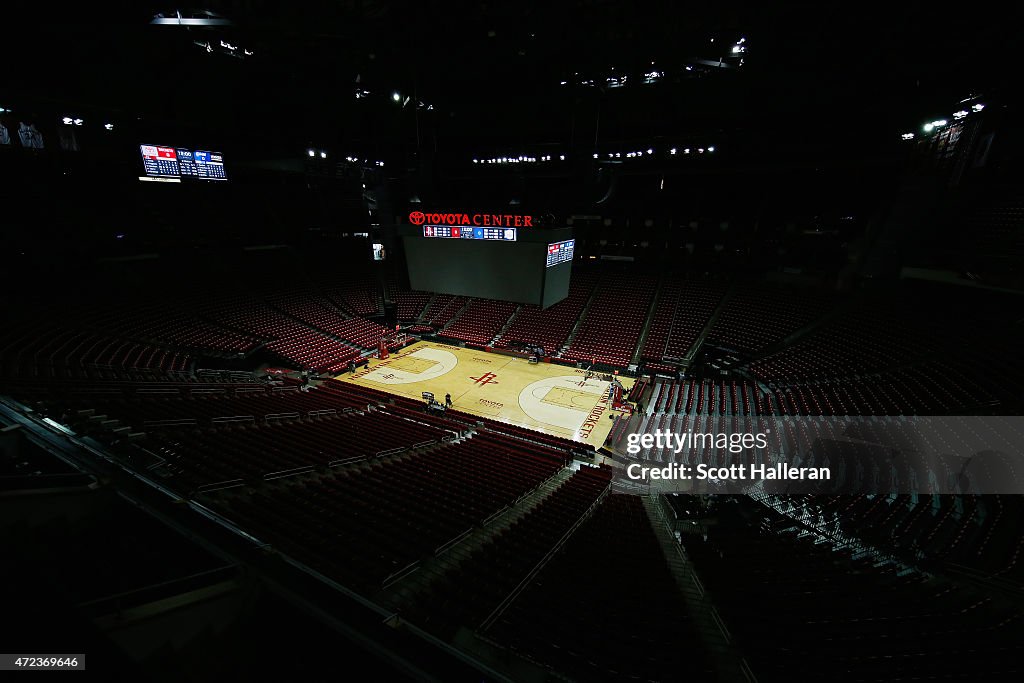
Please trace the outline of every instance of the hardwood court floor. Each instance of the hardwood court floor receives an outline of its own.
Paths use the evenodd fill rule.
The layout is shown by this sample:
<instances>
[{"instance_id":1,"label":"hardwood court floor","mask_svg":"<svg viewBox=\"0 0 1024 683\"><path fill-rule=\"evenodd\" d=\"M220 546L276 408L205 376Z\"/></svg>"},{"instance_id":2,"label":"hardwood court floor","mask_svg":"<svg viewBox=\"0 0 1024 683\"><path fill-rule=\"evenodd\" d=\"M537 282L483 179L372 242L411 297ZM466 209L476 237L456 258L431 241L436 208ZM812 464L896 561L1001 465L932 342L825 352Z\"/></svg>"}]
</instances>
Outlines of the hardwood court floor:
<instances>
[{"instance_id":1,"label":"hardwood court floor","mask_svg":"<svg viewBox=\"0 0 1024 683\"><path fill-rule=\"evenodd\" d=\"M531 364L524 359L421 340L384 360L370 359L370 365L353 374L347 373L337 376L338 380L358 384L421 400L422 392L433 392L437 401L444 402L446 392L451 394L454 409L514 424L597 446L602 445L612 426L608 401L609 382L594 378L584 381L584 371L571 367L545 363ZM634 379L622 377L620 381L628 391Z\"/></svg>"}]
</instances>

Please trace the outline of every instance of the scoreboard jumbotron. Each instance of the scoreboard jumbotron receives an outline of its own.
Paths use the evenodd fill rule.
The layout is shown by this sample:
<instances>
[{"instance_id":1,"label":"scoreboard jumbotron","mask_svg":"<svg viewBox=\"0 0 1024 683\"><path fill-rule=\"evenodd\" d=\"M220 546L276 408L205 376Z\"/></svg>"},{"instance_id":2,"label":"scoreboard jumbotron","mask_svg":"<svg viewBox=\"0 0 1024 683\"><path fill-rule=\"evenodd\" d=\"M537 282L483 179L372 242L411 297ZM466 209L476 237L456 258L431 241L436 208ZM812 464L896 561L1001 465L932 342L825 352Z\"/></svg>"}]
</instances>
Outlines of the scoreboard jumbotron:
<instances>
[{"instance_id":1,"label":"scoreboard jumbotron","mask_svg":"<svg viewBox=\"0 0 1024 683\"><path fill-rule=\"evenodd\" d=\"M227 180L222 153L203 150L195 150L169 146L142 144L140 150L145 176L140 176L140 180L152 180L168 182L180 182L184 179L219 181Z\"/></svg>"},{"instance_id":2,"label":"scoreboard jumbotron","mask_svg":"<svg viewBox=\"0 0 1024 683\"><path fill-rule=\"evenodd\" d=\"M568 228L540 228L532 216L484 213L451 213L412 211L408 217L408 223L397 228L405 249L411 288L418 290L467 297L480 297L535 305L545 309L567 296L575 243Z\"/></svg>"},{"instance_id":3,"label":"scoreboard jumbotron","mask_svg":"<svg viewBox=\"0 0 1024 683\"><path fill-rule=\"evenodd\" d=\"M567 240L565 241L548 244L547 253L546 267L550 268L566 262L572 262L574 251L575 240Z\"/></svg>"},{"instance_id":4,"label":"scoreboard jumbotron","mask_svg":"<svg viewBox=\"0 0 1024 683\"><path fill-rule=\"evenodd\" d=\"M516 241L517 235L517 228L468 227L439 225L423 225L423 237L430 237L487 240Z\"/></svg>"}]
</instances>

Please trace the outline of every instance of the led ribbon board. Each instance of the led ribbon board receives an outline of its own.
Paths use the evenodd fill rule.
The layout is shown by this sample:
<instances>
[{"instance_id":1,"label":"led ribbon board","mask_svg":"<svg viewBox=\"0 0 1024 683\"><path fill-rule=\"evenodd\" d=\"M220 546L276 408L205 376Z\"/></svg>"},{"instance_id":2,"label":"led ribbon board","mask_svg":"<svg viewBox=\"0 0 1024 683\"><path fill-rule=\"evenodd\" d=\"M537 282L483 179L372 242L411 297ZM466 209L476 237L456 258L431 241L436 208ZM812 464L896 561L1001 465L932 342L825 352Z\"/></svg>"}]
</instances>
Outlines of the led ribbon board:
<instances>
[{"instance_id":1,"label":"led ribbon board","mask_svg":"<svg viewBox=\"0 0 1024 683\"><path fill-rule=\"evenodd\" d=\"M498 228L466 227L443 225L423 225L423 237L507 241L517 241L517 228Z\"/></svg>"}]
</instances>

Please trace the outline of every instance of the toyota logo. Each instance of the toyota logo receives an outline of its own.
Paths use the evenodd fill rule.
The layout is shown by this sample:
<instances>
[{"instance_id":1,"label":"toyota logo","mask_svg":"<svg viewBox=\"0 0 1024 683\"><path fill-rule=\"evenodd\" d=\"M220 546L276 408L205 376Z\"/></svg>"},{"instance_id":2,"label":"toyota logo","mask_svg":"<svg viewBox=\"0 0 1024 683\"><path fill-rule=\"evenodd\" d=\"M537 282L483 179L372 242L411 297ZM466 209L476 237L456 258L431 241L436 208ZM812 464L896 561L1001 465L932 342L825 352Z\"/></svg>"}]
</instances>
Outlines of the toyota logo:
<instances>
[{"instance_id":1,"label":"toyota logo","mask_svg":"<svg viewBox=\"0 0 1024 683\"><path fill-rule=\"evenodd\" d=\"M414 211L409 214L409 219L412 224L417 225L421 225L425 223L426 218L424 213L420 211Z\"/></svg>"}]
</instances>

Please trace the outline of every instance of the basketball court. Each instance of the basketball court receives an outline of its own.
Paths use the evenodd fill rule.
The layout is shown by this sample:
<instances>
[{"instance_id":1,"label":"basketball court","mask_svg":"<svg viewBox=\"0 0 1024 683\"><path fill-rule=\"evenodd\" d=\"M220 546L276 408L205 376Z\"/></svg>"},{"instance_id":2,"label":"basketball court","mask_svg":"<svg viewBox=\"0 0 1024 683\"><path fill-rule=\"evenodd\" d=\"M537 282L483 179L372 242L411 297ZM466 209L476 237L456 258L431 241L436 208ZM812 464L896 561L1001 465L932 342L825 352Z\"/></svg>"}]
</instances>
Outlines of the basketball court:
<instances>
[{"instance_id":1,"label":"basketball court","mask_svg":"<svg viewBox=\"0 0 1024 683\"><path fill-rule=\"evenodd\" d=\"M420 341L383 360L370 359L370 365L356 372L340 375L336 379L421 400L423 392L430 392L443 404L446 394L451 394L453 409L522 426L599 447L603 444L612 426L611 411L608 399L610 382L594 377L585 380L585 370L556 364L542 363L530 364L526 359L436 343ZM633 378L620 377L625 391L632 386Z\"/></svg>"}]
</instances>

